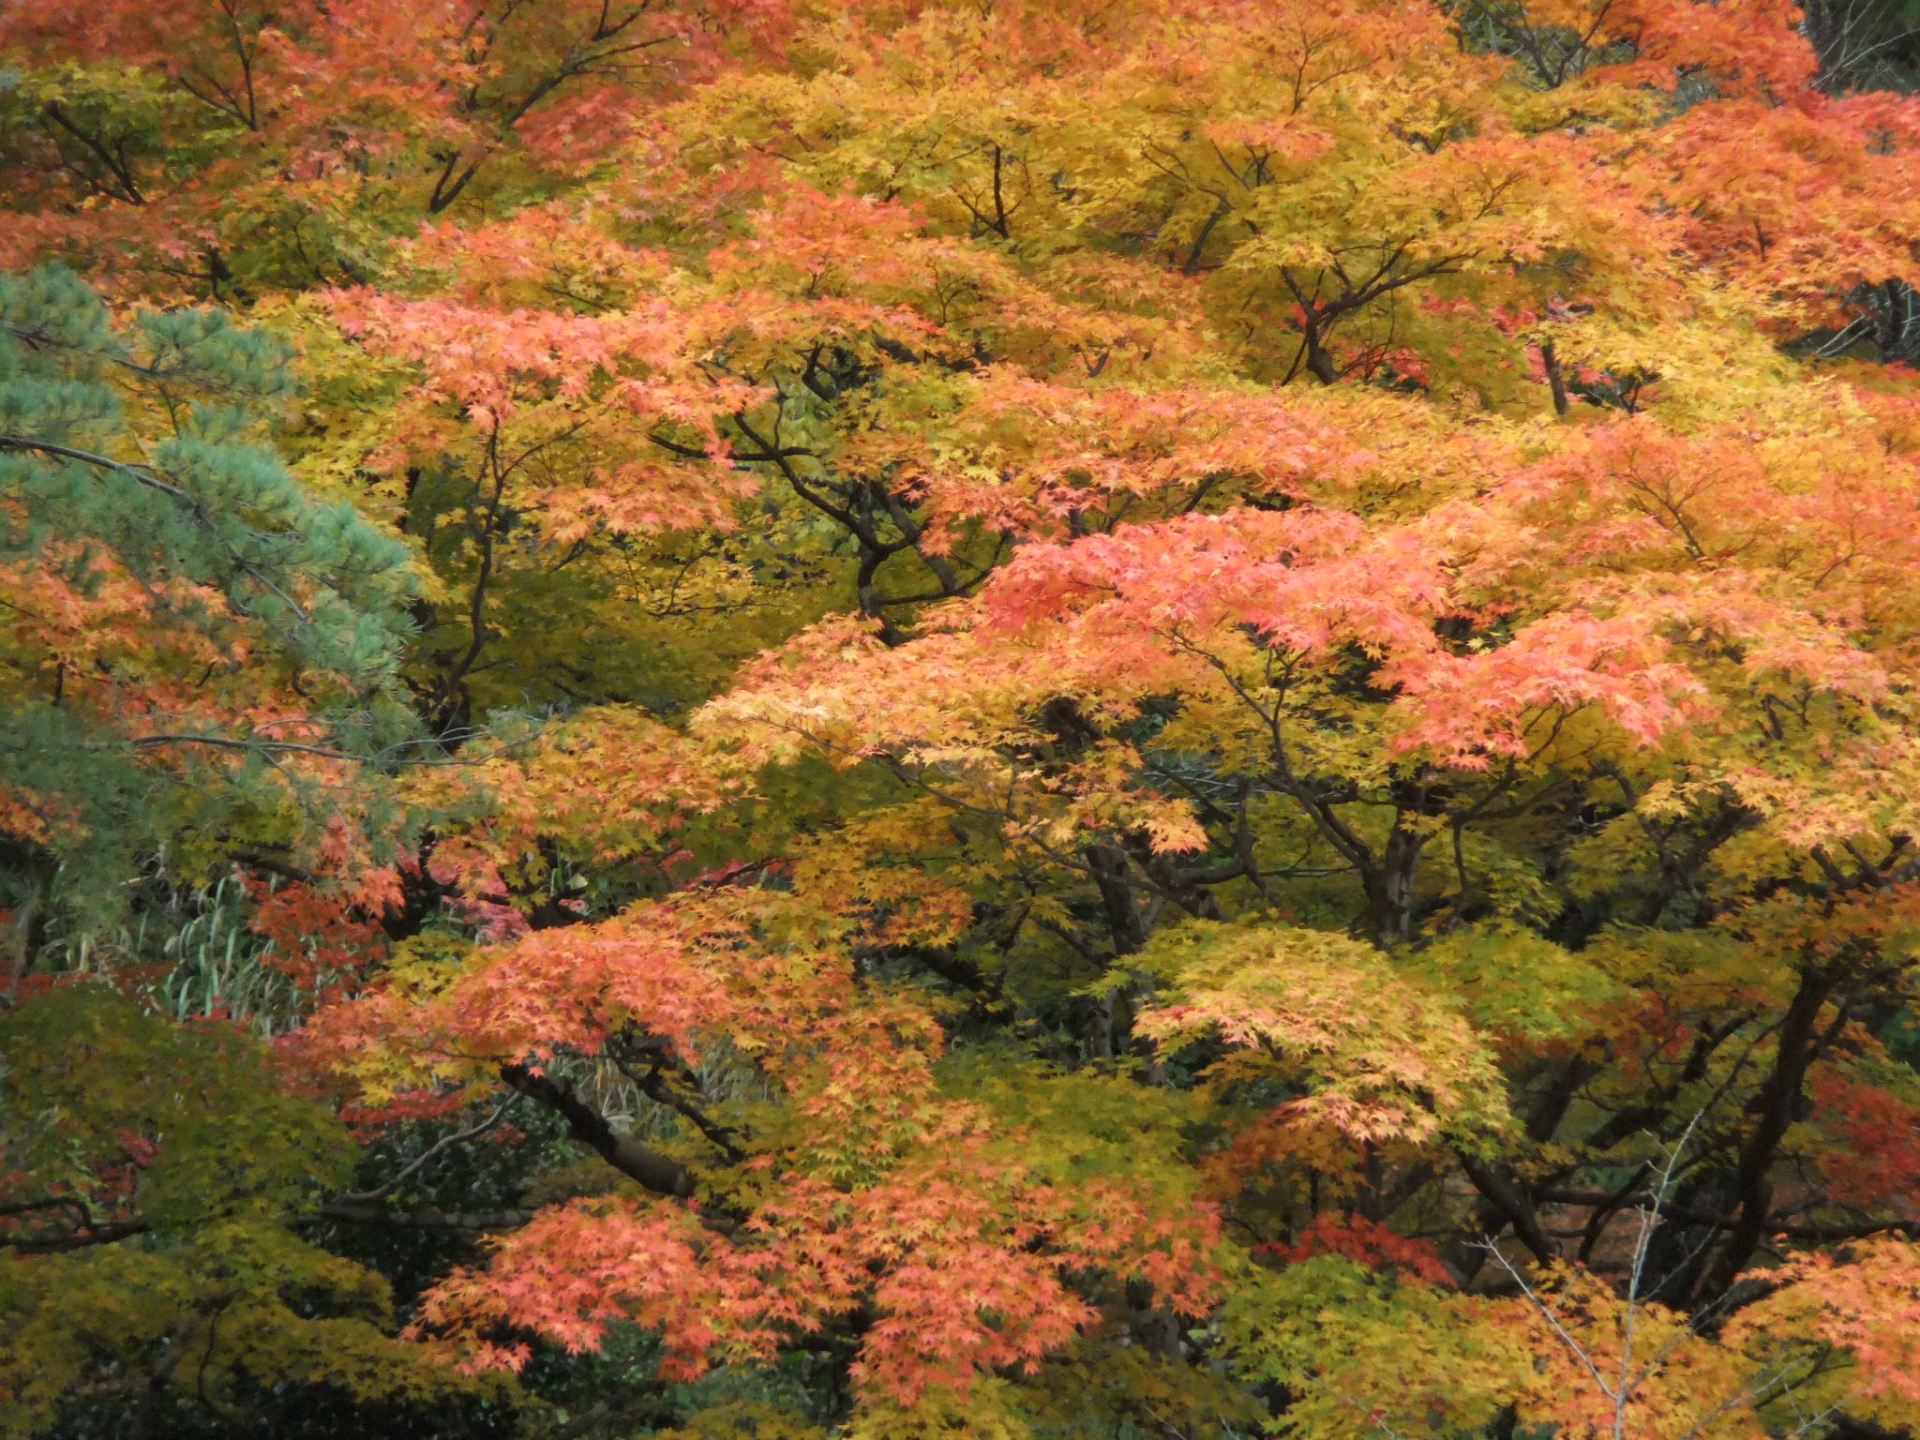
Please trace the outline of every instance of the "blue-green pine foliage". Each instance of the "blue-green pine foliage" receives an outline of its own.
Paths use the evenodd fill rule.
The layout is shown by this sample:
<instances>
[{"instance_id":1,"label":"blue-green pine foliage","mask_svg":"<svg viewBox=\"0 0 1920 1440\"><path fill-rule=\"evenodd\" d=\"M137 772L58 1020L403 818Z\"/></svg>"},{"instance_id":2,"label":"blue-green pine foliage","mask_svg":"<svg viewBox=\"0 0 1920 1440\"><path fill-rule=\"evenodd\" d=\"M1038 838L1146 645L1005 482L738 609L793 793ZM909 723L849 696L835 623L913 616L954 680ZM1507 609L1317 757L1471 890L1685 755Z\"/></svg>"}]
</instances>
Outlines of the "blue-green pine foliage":
<instances>
[{"instance_id":1,"label":"blue-green pine foliage","mask_svg":"<svg viewBox=\"0 0 1920 1440\"><path fill-rule=\"evenodd\" d=\"M253 684L287 686L318 725L297 738L377 774L411 755L419 732L396 679L418 585L408 548L346 502L317 499L291 475L271 444L272 426L296 390L286 345L211 308L145 311L117 328L104 301L67 268L54 263L0 278L0 566L60 566L64 581L85 592L117 567L150 590L159 628L192 630ZM325 800L278 761L291 742L276 734L124 722L71 702L64 677L8 640L0 617L0 655L13 671L0 712L0 787L57 801L78 823L60 827L56 841L0 835L1 905L77 906L99 920L119 910L126 880L163 862L181 879L204 877L236 846L288 850L326 824Z\"/></svg>"}]
</instances>

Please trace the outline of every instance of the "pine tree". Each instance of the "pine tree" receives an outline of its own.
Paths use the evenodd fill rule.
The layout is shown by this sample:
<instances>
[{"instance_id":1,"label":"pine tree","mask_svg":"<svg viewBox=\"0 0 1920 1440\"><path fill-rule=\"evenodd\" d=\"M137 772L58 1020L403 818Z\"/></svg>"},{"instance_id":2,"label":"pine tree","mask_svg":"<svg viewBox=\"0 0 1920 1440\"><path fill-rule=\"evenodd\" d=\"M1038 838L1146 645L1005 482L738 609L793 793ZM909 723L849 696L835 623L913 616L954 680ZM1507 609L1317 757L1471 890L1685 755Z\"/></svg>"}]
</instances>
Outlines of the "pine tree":
<instances>
[{"instance_id":1,"label":"pine tree","mask_svg":"<svg viewBox=\"0 0 1920 1440\"><path fill-rule=\"evenodd\" d=\"M299 857L341 842L336 824L365 803L364 781L405 753L415 731L395 681L416 583L408 550L344 502L321 503L294 481L271 446L275 414L295 390L286 347L214 310L143 311L119 330L102 301L68 269L53 265L0 279L0 588L5 600L0 806L7 817L10 880L46 892L12 897L43 916L47 904L76 905L97 923L114 915L129 873L155 863L190 884L249 847Z\"/></svg>"}]
</instances>

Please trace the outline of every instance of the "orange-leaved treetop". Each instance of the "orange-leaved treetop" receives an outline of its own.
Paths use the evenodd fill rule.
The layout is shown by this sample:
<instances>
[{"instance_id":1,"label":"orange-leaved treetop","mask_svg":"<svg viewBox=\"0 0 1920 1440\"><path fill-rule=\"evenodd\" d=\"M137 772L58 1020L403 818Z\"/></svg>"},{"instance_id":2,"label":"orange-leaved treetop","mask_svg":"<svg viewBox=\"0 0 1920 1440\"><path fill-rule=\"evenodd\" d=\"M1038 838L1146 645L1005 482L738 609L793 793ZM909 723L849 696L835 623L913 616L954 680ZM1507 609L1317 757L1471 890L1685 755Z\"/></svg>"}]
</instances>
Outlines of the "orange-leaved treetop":
<instances>
[{"instance_id":1,"label":"orange-leaved treetop","mask_svg":"<svg viewBox=\"0 0 1920 1440\"><path fill-rule=\"evenodd\" d=\"M25 1338L0 1351L1 1434L89 1434L124 1410L149 1434L364 1433L613 1436L1359 1436L1892 1437L1920 1423L1920 205L1912 181L1920 106L1786 0L699 0L0 2L0 264L0 594L10 757L0 767L10 1017L28 1059L0 1081L0 1230L20 1258L0 1297ZM286 1113L223 1149L119 1088L61 1120L90 1066L166 1065L172 1024L266 1036ZM246 1222L280 1266L178 1279L196 1218L158 1174L171 1144L211 1165L238 1146L282 1179ZM392 1284L341 1334L292 1330L321 1255L333 1290ZM61 1304L119 1286L154 1296L103 1330ZM221 1332L220 1306L273 1317L275 1345ZM124 1047L58 1043L133 1015ZM168 518L152 535L115 516L124 494Z\"/></svg>"}]
</instances>

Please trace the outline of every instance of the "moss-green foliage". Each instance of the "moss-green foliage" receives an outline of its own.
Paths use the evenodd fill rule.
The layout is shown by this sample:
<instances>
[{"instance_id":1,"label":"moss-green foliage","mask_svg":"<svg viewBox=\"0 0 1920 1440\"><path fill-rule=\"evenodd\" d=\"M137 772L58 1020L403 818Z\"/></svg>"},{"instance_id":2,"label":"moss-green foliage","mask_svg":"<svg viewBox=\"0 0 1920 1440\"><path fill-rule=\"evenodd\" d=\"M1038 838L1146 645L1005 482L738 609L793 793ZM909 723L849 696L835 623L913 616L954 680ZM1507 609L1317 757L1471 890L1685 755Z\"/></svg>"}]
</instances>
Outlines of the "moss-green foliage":
<instances>
[{"instance_id":1,"label":"moss-green foliage","mask_svg":"<svg viewBox=\"0 0 1920 1440\"><path fill-rule=\"evenodd\" d=\"M389 1283L378 1273L317 1248L299 1233L303 1216L348 1174L352 1147L326 1107L284 1092L263 1047L223 1024L182 1025L144 1013L102 984L64 985L0 1017L0 1049L7 1061L0 1092L0 1207L22 1252L0 1270L0 1436L121 1434L134 1416L158 1433L187 1433L216 1422L229 1434L295 1432L292 1422L266 1424L302 1393L331 1420L309 1413L306 1433L359 1433L358 1408L370 1404L404 1433L407 1413L446 1406L469 1421L507 1408L504 1387L468 1381L397 1340ZM146 1227L115 1243L82 1243L139 1226Z\"/></svg>"},{"instance_id":2,"label":"moss-green foliage","mask_svg":"<svg viewBox=\"0 0 1920 1440\"><path fill-rule=\"evenodd\" d=\"M1038 1181L1066 1189L1123 1177L1163 1192L1165 1203L1191 1202L1195 1176L1183 1167L1165 1167L1143 1177L1138 1157L1145 1153L1177 1153L1190 1145L1205 1115L1198 1095L1191 1090L1145 1089L1122 1077L1073 1074L1034 1064L1009 1046L985 1046L957 1054L942 1064L942 1074L949 1092L979 1103L992 1114L995 1134L1005 1137L1006 1164L1023 1163Z\"/></svg>"},{"instance_id":3,"label":"moss-green foliage","mask_svg":"<svg viewBox=\"0 0 1920 1440\"><path fill-rule=\"evenodd\" d=\"M1173 1433L1196 1440L1227 1440L1261 1433L1266 1409L1248 1389L1217 1366L1196 1365L1135 1346L1102 1345L1089 1340L1071 1354L1044 1366L1023 1397L1033 1440L1144 1440Z\"/></svg>"},{"instance_id":4,"label":"moss-green foliage","mask_svg":"<svg viewBox=\"0 0 1920 1440\"><path fill-rule=\"evenodd\" d=\"M106 986L84 982L62 986L0 1017L0 1045L6 1056L5 1090L0 1101L9 1168L46 1192L102 1200L108 1171L137 1165L129 1199L160 1235L183 1233L213 1221L271 1218L295 1212L323 1188L344 1180L350 1151L344 1128L319 1104L283 1093L264 1051L225 1025L177 1025L141 1011Z\"/></svg>"},{"instance_id":5,"label":"moss-green foliage","mask_svg":"<svg viewBox=\"0 0 1920 1440\"><path fill-rule=\"evenodd\" d=\"M1383 1435L1472 1435L1492 1421L1518 1377L1531 1372L1530 1356L1506 1334L1485 1325L1476 1299L1370 1270L1340 1256L1319 1256L1278 1271L1258 1271L1237 1288L1215 1325L1240 1374L1284 1388L1291 1398L1280 1433L1328 1440Z\"/></svg>"}]
</instances>

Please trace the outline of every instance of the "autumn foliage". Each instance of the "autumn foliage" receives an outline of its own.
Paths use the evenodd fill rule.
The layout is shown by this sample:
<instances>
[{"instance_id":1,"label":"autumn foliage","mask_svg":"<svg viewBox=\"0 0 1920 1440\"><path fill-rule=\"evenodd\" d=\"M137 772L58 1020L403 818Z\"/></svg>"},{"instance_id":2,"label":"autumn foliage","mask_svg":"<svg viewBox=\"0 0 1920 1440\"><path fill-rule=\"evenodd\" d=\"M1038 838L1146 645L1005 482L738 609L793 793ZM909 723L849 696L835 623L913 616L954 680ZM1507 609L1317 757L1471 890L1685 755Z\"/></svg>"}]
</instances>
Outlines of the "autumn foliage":
<instances>
[{"instance_id":1,"label":"autumn foliage","mask_svg":"<svg viewBox=\"0 0 1920 1440\"><path fill-rule=\"evenodd\" d=\"M327 0L0 0L0 1435L1233 1436L1894 1437L1920 1426L1920 1016L1920 99L1853 86L1829 13L1773 0Z\"/></svg>"}]
</instances>

